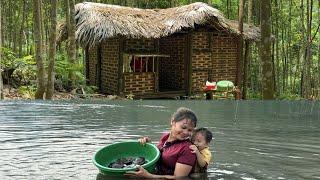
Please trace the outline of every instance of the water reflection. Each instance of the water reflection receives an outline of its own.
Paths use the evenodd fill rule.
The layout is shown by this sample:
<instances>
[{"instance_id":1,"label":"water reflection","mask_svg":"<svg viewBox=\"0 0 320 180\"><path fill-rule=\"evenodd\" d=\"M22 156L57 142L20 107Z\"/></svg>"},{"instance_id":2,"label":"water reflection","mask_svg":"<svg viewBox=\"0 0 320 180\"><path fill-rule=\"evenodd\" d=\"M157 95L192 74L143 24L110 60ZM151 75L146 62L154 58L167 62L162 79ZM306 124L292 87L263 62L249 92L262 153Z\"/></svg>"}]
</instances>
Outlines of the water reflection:
<instances>
[{"instance_id":1,"label":"water reflection","mask_svg":"<svg viewBox=\"0 0 320 180\"><path fill-rule=\"evenodd\" d=\"M194 178L219 179L313 179L320 178L319 166L320 162L320 103L315 101L81 101L77 102L61 101L56 102L38 101L0 101L0 175L1 179L99 179L108 177L100 177L98 170L92 163L92 156L99 149L116 141L133 140L148 134L156 144L162 133L168 130L170 116L178 107L183 106L191 108L198 114L199 120L198 127L206 126L214 132L215 140L211 147L213 154L214 163L209 165L208 174L204 177Z\"/></svg>"}]
</instances>

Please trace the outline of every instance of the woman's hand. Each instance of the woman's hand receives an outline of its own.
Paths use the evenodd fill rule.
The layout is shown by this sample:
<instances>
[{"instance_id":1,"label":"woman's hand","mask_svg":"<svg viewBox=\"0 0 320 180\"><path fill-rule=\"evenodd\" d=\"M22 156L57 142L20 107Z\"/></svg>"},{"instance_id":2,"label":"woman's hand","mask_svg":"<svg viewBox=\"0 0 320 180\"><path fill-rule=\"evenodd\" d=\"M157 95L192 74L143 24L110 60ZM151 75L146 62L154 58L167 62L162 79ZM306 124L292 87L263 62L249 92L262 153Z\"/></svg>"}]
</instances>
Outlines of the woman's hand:
<instances>
[{"instance_id":1,"label":"woman's hand","mask_svg":"<svg viewBox=\"0 0 320 180\"><path fill-rule=\"evenodd\" d=\"M190 145L189 147L191 151L191 152L196 154L199 153L199 152L198 148L194 145Z\"/></svg>"},{"instance_id":2,"label":"woman's hand","mask_svg":"<svg viewBox=\"0 0 320 180\"><path fill-rule=\"evenodd\" d=\"M152 140L148 137L143 137L138 140L140 144L144 145L144 144L152 142L150 141Z\"/></svg>"},{"instance_id":3,"label":"woman's hand","mask_svg":"<svg viewBox=\"0 0 320 180\"><path fill-rule=\"evenodd\" d=\"M136 177L149 178L153 178L153 174L150 173L141 166L137 166L137 171L130 171L124 174L125 176Z\"/></svg>"}]
</instances>

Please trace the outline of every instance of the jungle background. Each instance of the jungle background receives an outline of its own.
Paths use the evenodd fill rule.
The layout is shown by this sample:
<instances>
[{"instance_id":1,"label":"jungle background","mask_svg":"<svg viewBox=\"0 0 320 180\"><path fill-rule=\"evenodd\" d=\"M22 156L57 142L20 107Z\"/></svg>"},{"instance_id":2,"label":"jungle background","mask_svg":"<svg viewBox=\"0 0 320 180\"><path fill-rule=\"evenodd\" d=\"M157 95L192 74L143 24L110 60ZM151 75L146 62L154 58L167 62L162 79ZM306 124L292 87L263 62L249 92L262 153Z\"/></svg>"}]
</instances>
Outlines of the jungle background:
<instances>
[{"instance_id":1,"label":"jungle background","mask_svg":"<svg viewBox=\"0 0 320 180\"><path fill-rule=\"evenodd\" d=\"M242 61L247 58L244 69L244 84L240 85L244 99L310 99L314 100L320 98L320 37L319 33L320 19L320 1L308 0L204 0L196 2L204 2L221 11L227 18L261 27L261 42L252 44L250 48L250 53ZM74 5L84 1L76 0L0 0L0 68L1 72L0 85L0 98L14 99L16 97L27 99L51 99L61 92L68 94L81 94L88 97L98 92L96 87L86 85L86 80L84 74L84 51L76 44L74 36L70 35L68 40L56 46L57 42L59 22L67 22L68 32L74 35L74 9ZM197 1L187 0L97 0L92 2L96 2L142 8L166 8L189 4Z\"/></svg>"}]
</instances>

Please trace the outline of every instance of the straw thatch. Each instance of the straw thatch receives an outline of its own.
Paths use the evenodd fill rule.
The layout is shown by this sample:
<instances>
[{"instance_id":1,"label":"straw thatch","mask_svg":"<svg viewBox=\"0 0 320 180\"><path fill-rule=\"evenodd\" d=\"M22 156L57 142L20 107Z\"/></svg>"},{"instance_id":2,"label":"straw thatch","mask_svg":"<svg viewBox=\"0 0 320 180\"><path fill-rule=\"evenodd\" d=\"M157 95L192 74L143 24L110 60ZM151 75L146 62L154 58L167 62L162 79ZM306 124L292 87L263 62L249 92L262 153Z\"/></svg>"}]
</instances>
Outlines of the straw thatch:
<instances>
[{"instance_id":1,"label":"straw thatch","mask_svg":"<svg viewBox=\"0 0 320 180\"><path fill-rule=\"evenodd\" d=\"M93 45L107 38L118 36L124 36L130 38L161 38L183 30L194 29L196 25L211 25L216 28L225 30L230 33L239 34L237 28L238 24L234 21L231 21L225 18L220 11L204 3L199 2L188 5L173 8L163 9L141 9L121 6L87 2L83 2L75 5L76 35L77 41L84 45ZM246 25L244 27L244 39L258 41L260 34L259 28ZM67 37L65 25L61 25L60 29L59 42Z\"/></svg>"}]
</instances>

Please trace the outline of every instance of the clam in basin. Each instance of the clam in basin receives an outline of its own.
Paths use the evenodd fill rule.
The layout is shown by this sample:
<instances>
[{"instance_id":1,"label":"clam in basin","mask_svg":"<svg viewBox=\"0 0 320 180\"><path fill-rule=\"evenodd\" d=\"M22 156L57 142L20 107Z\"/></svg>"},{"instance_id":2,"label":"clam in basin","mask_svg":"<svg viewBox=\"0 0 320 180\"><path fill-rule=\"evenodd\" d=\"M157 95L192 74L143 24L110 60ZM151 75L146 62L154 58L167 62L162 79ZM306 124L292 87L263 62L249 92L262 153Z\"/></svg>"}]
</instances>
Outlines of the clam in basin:
<instances>
[{"instance_id":1,"label":"clam in basin","mask_svg":"<svg viewBox=\"0 0 320 180\"><path fill-rule=\"evenodd\" d=\"M93 162L102 174L112 176L121 176L125 173L129 171L134 171L137 169L134 167L130 168L113 168L107 167L112 163L113 163L119 159L123 158L140 157L145 157L146 164L140 165L150 172L153 173L155 169L156 163L160 157L160 152L156 146L152 144L148 143L143 145L136 141L127 141L125 142L119 142L106 146L99 150L95 153L93 158Z\"/></svg>"}]
</instances>

